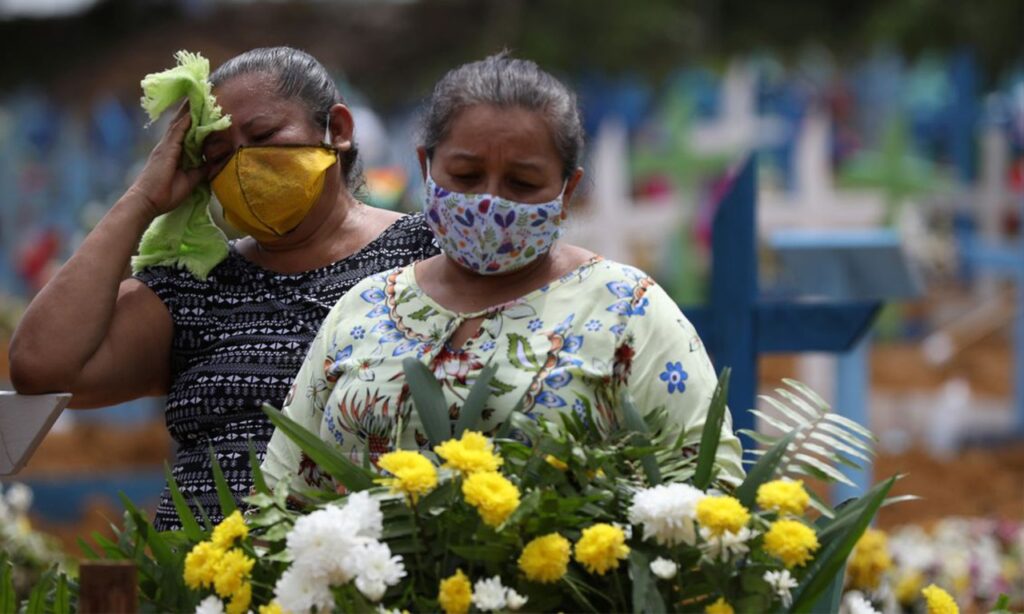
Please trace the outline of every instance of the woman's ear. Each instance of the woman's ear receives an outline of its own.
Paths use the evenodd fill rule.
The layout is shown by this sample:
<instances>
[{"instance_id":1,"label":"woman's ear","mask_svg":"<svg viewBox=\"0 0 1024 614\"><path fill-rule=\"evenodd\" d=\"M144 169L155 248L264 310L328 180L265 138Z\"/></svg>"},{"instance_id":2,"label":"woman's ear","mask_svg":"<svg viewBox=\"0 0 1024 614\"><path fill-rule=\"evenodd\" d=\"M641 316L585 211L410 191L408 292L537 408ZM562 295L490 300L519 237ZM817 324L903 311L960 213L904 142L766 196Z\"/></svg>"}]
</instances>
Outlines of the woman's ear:
<instances>
[{"instance_id":1,"label":"woman's ear","mask_svg":"<svg viewBox=\"0 0 1024 614\"><path fill-rule=\"evenodd\" d=\"M354 129L354 122L352 114L348 107L340 103L332 106L329 112L329 133L328 138L329 144L341 151L347 151L351 149L353 145Z\"/></svg>"},{"instance_id":2,"label":"woman's ear","mask_svg":"<svg viewBox=\"0 0 1024 614\"><path fill-rule=\"evenodd\" d=\"M584 171L582 167L577 167L570 176L567 181L563 197L563 203L567 203L570 202L578 186L584 175ZM566 209L567 208L563 207L563 216Z\"/></svg>"}]
</instances>

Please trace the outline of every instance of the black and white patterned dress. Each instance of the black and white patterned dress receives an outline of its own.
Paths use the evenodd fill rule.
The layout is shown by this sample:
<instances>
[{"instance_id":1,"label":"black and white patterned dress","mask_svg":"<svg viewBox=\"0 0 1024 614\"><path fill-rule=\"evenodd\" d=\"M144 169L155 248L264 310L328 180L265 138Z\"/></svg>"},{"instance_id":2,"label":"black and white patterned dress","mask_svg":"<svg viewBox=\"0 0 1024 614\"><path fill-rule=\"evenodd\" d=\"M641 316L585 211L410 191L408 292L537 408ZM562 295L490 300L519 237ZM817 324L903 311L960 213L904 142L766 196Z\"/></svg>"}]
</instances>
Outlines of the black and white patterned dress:
<instances>
[{"instance_id":1,"label":"black and white patterned dress","mask_svg":"<svg viewBox=\"0 0 1024 614\"><path fill-rule=\"evenodd\" d=\"M353 285L370 275L437 254L433 236L420 214L402 217L359 252L325 267L293 275L273 273L245 259L232 244L229 255L203 282L182 269L155 266L136 275L166 304L174 323L171 361L172 381L166 404L166 424L178 447L173 476L199 519L196 500L215 523L222 519L209 461L210 446L214 449L237 501L249 494L252 482L248 453L250 440L262 460L274 428L260 408L264 402L281 408L293 380L321 324L332 307ZM177 529L181 526L166 486L154 522L159 530Z\"/></svg>"}]
</instances>

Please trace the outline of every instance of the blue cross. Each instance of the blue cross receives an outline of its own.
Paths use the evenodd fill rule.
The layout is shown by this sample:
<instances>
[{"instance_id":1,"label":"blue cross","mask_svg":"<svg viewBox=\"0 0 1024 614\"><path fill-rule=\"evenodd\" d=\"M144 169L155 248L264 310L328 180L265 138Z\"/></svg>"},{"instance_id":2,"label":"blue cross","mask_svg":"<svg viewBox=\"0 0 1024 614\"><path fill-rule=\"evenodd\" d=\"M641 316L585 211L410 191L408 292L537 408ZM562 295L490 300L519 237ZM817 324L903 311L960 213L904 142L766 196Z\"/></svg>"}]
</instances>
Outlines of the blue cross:
<instances>
[{"instance_id":1,"label":"blue cross","mask_svg":"<svg viewBox=\"0 0 1024 614\"><path fill-rule=\"evenodd\" d=\"M964 258L971 266L972 270L986 270L1013 281L1015 288L1015 300L1013 324L1013 400L1014 426L1011 436L1024 436L1024 240L998 245L983 242L972 235L961 239L961 248ZM1024 197L1020 203L1020 211L1024 214Z\"/></svg>"},{"instance_id":2,"label":"blue cross","mask_svg":"<svg viewBox=\"0 0 1024 614\"><path fill-rule=\"evenodd\" d=\"M758 380L757 357L762 353L828 352L833 353L847 352L866 334L882 305L881 301L835 302L766 299L760 295L758 279L756 204L756 156L750 156L736 174L728 191L719 204L712 227L712 254L710 300L706 306L683 308L684 312L698 330L715 364L720 368L727 366L732 369L728 403L733 412L734 428L754 430L754 417L746 409L754 408ZM744 448L753 447L753 442L744 437Z\"/></svg>"}]
</instances>

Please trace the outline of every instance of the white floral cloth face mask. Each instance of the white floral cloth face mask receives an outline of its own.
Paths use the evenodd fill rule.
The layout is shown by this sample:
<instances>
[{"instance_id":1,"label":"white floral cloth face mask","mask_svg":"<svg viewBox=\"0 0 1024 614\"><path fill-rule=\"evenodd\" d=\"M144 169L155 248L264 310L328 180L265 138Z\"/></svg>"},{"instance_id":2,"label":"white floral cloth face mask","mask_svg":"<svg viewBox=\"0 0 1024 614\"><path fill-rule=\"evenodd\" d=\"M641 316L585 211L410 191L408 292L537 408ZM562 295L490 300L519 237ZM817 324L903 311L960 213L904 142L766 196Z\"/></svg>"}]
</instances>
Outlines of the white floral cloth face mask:
<instances>
[{"instance_id":1,"label":"white floral cloth face mask","mask_svg":"<svg viewBox=\"0 0 1024 614\"><path fill-rule=\"evenodd\" d=\"M494 275L518 270L549 251L559 235L562 218L563 198L567 183L563 183L562 190L554 200L543 203L521 203L490 194L470 194L449 191L437 185L431 175L428 159L424 208L424 215L443 252L465 268L482 275Z\"/></svg>"}]
</instances>

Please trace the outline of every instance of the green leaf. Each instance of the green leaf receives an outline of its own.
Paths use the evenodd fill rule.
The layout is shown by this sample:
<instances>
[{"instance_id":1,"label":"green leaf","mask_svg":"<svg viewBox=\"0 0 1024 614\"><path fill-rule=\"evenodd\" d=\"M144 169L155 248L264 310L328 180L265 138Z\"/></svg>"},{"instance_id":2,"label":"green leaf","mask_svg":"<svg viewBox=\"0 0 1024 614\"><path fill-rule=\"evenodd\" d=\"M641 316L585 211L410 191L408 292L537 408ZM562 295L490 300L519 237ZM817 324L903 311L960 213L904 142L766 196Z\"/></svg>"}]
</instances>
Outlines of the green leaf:
<instances>
[{"instance_id":1,"label":"green leaf","mask_svg":"<svg viewBox=\"0 0 1024 614\"><path fill-rule=\"evenodd\" d=\"M635 440L642 447L650 446L650 442L647 425L634 405L627 391L623 390L620 396L620 404L626 428L636 433ZM653 485L660 484L662 480L657 460L653 453L646 453L641 458L641 464L649 482Z\"/></svg>"},{"instance_id":2,"label":"green leaf","mask_svg":"<svg viewBox=\"0 0 1024 614\"><path fill-rule=\"evenodd\" d=\"M794 426L806 426L812 423L806 416L774 398L768 395L758 395L760 399L788 418ZM820 419L820 416L815 416L814 419Z\"/></svg>"},{"instance_id":3,"label":"green leaf","mask_svg":"<svg viewBox=\"0 0 1024 614\"><path fill-rule=\"evenodd\" d=\"M95 560L101 558L83 538L79 536L75 539L81 550L86 557L91 560ZM4 611L1 607L0 611Z\"/></svg>"},{"instance_id":4,"label":"green leaf","mask_svg":"<svg viewBox=\"0 0 1024 614\"><path fill-rule=\"evenodd\" d=\"M127 558L120 548L103 535L96 531L91 532L92 539L98 544L110 560L123 560Z\"/></svg>"},{"instance_id":5,"label":"green leaf","mask_svg":"<svg viewBox=\"0 0 1024 614\"><path fill-rule=\"evenodd\" d=\"M629 574L632 581L632 591L631 598L633 612L657 614L667 611L663 600L656 584L656 580L651 576L649 559L646 554L633 548L629 554Z\"/></svg>"},{"instance_id":6,"label":"green leaf","mask_svg":"<svg viewBox=\"0 0 1024 614\"><path fill-rule=\"evenodd\" d=\"M817 458L804 453L797 453L794 457L794 461L816 470L831 480L851 486L856 486L853 482L842 473L827 463Z\"/></svg>"},{"instance_id":7,"label":"green leaf","mask_svg":"<svg viewBox=\"0 0 1024 614\"><path fill-rule=\"evenodd\" d=\"M253 478L254 488L257 493L268 494L272 493L266 482L265 477L262 471L260 462L252 440L250 439L248 443L249 462Z\"/></svg>"},{"instance_id":8,"label":"green leaf","mask_svg":"<svg viewBox=\"0 0 1024 614\"><path fill-rule=\"evenodd\" d=\"M71 610L70 605L70 597L67 576L62 573L58 573L57 584L54 599L54 606L53 608L54 614L70 614Z\"/></svg>"},{"instance_id":9,"label":"green leaf","mask_svg":"<svg viewBox=\"0 0 1024 614\"><path fill-rule=\"evenodd\" d=\"M221 510L222 517L225 518L233 513L237 508L233 493L225 478L224 474L214 449L210 444L209 454L210 453L211 466L216 490Z\"/></svg>"},{"instance_id":10,"label":"green leaf","mask_svg":"<svg viewBox=\"0 0 1024 614\"><path fill-rule=\"evenodd\" d=\"M491 393L490 384L497 370L497 365L491 364L481 370L468 394L466 399L461 408L454 432L454 437L460 438L465 430L469 429L473 430L478 429L483 411Z\"/></svg>"},{"instance_id":11,"label":"green leaf","mask_svg":"<svg viewBox=\"0 0 1024 614\"><path fill-rule=\"evenodd\" d=\"M871 458L867 455L853 447L826 433L816 430L810 434L809 439L813 439L833 448L837 451L858 459L867 463L871 463Z\"/></svg>"},{"instance_id":12,"label":"green leaf","mask_svg":"<svg viewBox=\"0 0 1024 614\"><path fill-rule=\"evenodd\" d=\"M322 441L319 436L312 433L270 405L265 404L261 407L273 424L295 442L317 465L350 491L360 491L374 487L374 474L355 464L338 451Z\"/></svg>"},{"instance_id":13,"label":"green leaf","mask_svg":"<svg viewBox=\"0 0 1024 614\"><path fill-rule=\"evenodd\" d=\"M839 612L843 593L845 577L846 562L844 561L839 571L811 610L813 612Z\"/></svg>"},{"instance_id":14,"label":"green leaf","mask_svg":"<svg viewBox=\"0 0 1024 614\"><path fill-rule=\"evenodd\" d=\"M820 597L829 587L841 570L859 538L870 524L896 479L893 477L877 485L862 498L848 507L857 509L859 513L837 535L831 536L824 530L818 535L823 547L808 568L804 580L794 596L791 612L811 612ZM836 524L846 510L843 509L832 524Z\"/></svg>"},{"instance_id":15,"label":"green leaf","mask_svg":"<svg viewBox=\"0 0 1024 614\"><path fill-rule=\"evenodd\" d=\"M744 480L734 493L736 497L747 509L752 509L756 501L756 496L758 488L775 477L777 468L783 460L789 446L796 435L796 431L791 431L775 443L758 461L750 470Z\"/></svg>"},{"instance_id":16,"label":"green leaf","mask_svg":"<svg viewBox=\"0 0 1024 614\"><path fill-rule=\"evenodd\" d=\"M451 438L451 422L447 405L441 386L431 370L425 365L411 356L403 361L403 368L415 406L427 437L432 447L438 445Z\"/></svg>"},{"instance_id":17,"label":"green leaf","mask_svg":"<svg viewBox=\"0 0 1024 614\"><path fill-rule=\"evenodd\" d=\"M166 542L159 533L148 521L123 492L118 492L119 496L125 508L131 516L135 524L135 529L143 540L149 547L157 563L165 569L172 569L176 567L177 561Z\"/></svg>"},{"instance_id":18,"label":"green leaf","mask_svg":"<svg viewBox=\"0 0 1024 614\"><path fill-rule=\"evenodd\" d=\"M509 549L497 547L492 545L450 545L445 548L468 561L498 563L503 563L509 560L512 553Z\"/></svg>"},{"instance_id":19,"label":"green leaf","mask_svg":"<svg viewBox=\"0 0 1024 614\"><path fill-rule=\"evenodd\" d=\"M0 612L15 612L17 609L15 590L13 583L13 568L11 563L7 560L7 556L5 552L0 551Z\"/></svg>"},{"instance_id":20,"label":"green leaf","mask_svg":"<svg viewBox=\"0 0 1024 614\"><path fill-rule=\"evenodd\" d=\"M825 419L833 422L848 430L858 434L869 441L875 441L874 435L866 428L854 421L841 415L834 413L825 414Z\"/></svg>"},{"instance_id":21,"label":"green leaf","mask_svg":"<svg viewBox=\"0 0 1024 614\"><path fill-rule=\"evenodd\" d=\"M26 614L45 614L46 599L46 595L50 588L53 578L53 570L49 569L43 574L32 589L29 596L26 610Z\"/></svg>"},{"instance_id":22,"label":"green leaf","mask_svg":"<svg viewBox=\"0 0 1024 614\"><path fill-rule=\"evenodd\" d=\"M693 478L693 484L702 491L707 489L711 481L725 416L729 382L731 371L727 366L721 373L708 410L699 446L697 463Z\"/></svg>"},{"instance_id":23,"label":"green leaf","mask_svg":"<svg viewBox=\"0 0 1024 614\"><path fill-rule=\"evenodd\" d=\"M765 413L755 409L749 409L749 413L753 414L769 425L776 429L782 433L790 432L794 427L783 422Z\"/></svg>"},{"instance_id":24,"label":"green leaf","mask_svg":"<svg viewBox=\"0 0 1024 614\"><path fill-rule=\"evenodd\" d=\"M196 542L202 541L204 534L191 510L180 491L179 487L168 465L165 461L164 468L170 494L177 513L182 525L182 529L190 540Z\"/></svg>"}]
</instances>

